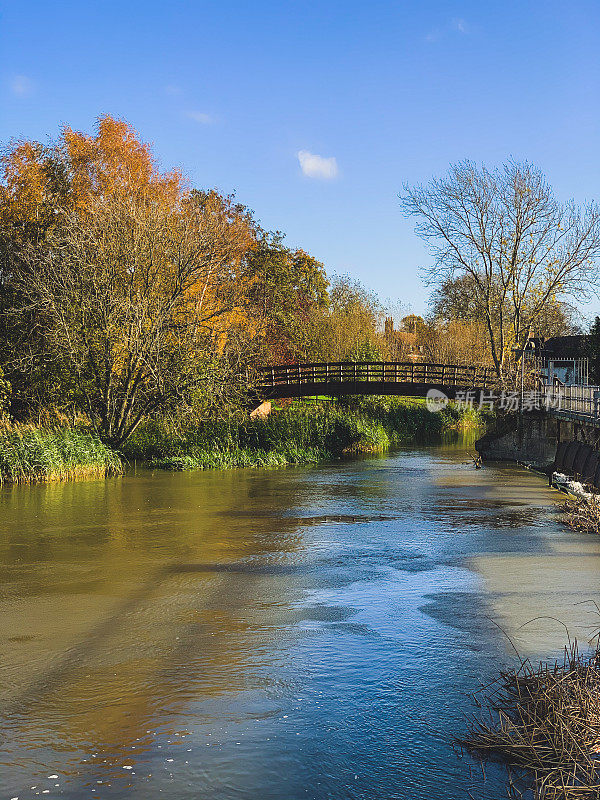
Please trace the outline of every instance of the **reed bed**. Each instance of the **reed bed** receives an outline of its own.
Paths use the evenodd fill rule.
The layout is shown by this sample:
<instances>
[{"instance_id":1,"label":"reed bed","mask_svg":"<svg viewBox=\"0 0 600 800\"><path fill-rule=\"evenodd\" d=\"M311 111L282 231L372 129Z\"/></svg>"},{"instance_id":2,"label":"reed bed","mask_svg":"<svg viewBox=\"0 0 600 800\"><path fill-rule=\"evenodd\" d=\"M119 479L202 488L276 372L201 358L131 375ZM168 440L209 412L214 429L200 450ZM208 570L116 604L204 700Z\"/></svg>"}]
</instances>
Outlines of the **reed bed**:
<instances>
[{"instance_id":1,"label":"reed bed","mask_svg":"<svg viewBox=\"0 0 600 800\"><path fill-rule=\"evenodd\" d=\"M534 797L538 800L597 800L600 795L600 652L597 647L591 654L582 655L576 642L566 647L563 662L541 664L536 667L526 661L517 669L502 672L499 680L480 703L483 714L469 719L469 734L457 744L484 758L498 759L532 779ZM525 797L511 782L509 797Z\"/></svg>"},{"instance_id":2,"label":"reed bed","mask_svg":"<svg viewBox=\"0 0 600 800\"><path fill-rule=\"evenodd\" d=\"M276 467L292 464L309 464L350 454L380 452L403 441L434 439L461 419L460 411L451 407L438 414L430 414L422 401L392 398L369 398L368 401L352 400L345 403L296 403L274 413L266 419L251 420L244 418L226 420L157 418L146 421L123 446L122 455L128 460L137 460L156 468L179 470L242 467ZM4 423L0 429L0 483L26 483L106 476L123 472L122 456L114 452L83 425L53 424L35 426Z\"/></svg>"},{"instance_id":3,"label":"reed bed","mask_svg":"<svg viewBox=\"0 0 600 800\"><path fill-rule=\"evenodd\" d=\"M600 495L594 494L587 496L573 496L566 500L561 506L561 510L564 514L564 522L572 529L581 533L587 533L600 534Z\"/></svg>"},{"instance_id":4,"label":"reed bed","mask_svg":"<svg viewBox=\"0 0 600 800\"><path fill-rule=\"evenodd\" d=\"M5 426L0 433L0 484L11 483L30 483L44 481L57 481L89 477L101 477L122 473L123 465L120 457L90 432L76 428L51 428L27 426Z\"/></svg>"},{"instance_id":5,"label":"reed bed","mask_svg":"<svg viewBox=\"0 0 600 800\"><path fill-rule=\"evenodd\" d=\"M371 398L367 401L353 400L344 402L294 403L289 407L275 412L265 419L247 420L191 420L153 419L142 425L125 445L124 452L128 459L145 462L154 467L177 470L236 467L241 466L282 466L288 464L307 464L351 454L381 452L404 441L434 440L447 430L453 429L462 418L460 410L450 407L437 415L428 412L423 401L394 398Z\"/></svg>"}]
</instances>

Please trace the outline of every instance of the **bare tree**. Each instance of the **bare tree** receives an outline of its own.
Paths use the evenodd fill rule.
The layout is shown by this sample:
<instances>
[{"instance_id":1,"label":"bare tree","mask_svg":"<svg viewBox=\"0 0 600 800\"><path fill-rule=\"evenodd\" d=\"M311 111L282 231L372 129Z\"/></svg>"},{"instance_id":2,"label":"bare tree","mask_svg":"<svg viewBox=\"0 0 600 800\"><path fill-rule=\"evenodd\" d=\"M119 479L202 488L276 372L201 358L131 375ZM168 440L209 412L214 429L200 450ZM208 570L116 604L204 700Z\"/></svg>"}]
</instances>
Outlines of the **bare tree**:
<instances>
[{"instance_id":1,"label":"bare tree","mask_svg":"<svg viewBox=\"0 0 600 800\"><path fill-rule=\"evenodd\" d=\"M512 349L524 347L529 336L548 305L568 297L582 298L593 291L596 278L595 261L600 254L600 208L593 202L580 209L572 201L559 204L541 172L531 164L511 162L492 170L465 161L452 166L444 178L434 179L427 186L406 187L401 201L404 212L417 218L416 231L430 246L436 262L428 271L429 281L441 284L451 276L469 276L474 295L473 304L486 328L492 359L500 379L504 378Z\"/></svg>"},{"instance_id":2,"label":"bare tree","mask_svg":"<svg viewBox=\"0 0 600 800\"><path fill-rule=\"evenodd\" d=\"M224 350L227 330L235 329L237 308L244 285L240 267L250 236L246 222L221 203L194 203L189 200L175 206L144 197L134 199L100 198L88 212L69 212L41 249L34 246L25 249L19 287L27 303L53 357L68 368L76 395L83 401L94 427L103 438L118 448L146 416L177 402L210 378L211 366Z\"/></svg>"}]
</instances>

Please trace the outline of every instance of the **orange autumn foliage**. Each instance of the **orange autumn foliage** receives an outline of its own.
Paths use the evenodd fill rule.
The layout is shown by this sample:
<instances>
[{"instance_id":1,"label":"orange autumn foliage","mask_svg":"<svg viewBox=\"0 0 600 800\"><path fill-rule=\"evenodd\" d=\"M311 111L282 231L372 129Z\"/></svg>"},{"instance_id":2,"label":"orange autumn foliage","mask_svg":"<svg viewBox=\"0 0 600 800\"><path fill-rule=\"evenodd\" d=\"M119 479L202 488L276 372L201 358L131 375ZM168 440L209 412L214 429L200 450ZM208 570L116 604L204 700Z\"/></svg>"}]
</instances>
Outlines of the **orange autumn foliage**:
<instances>
[{"instance_id":1,"label":"orange autumn foliage","mask_svg":"<svg viewBox=\"0 0 600 800\"><path fill-rule=\"evenodd\" d=\"M301 250L291 250L283 244L281 234L264 232L248 208L214 190L192 190L179 170L162 171L150 148L127 122L104 115L91 135L65 125L54 143L13 142L0 157L0 249L1 261L0 323L10 327L4 349L0 329L0 359L15 365L10 377L31 396L27 383L35 384L36 400L52 395L80 406L109 441L121 442L145 414L187 400L201 392L223 398L232 373L234 389L247 366L267 358L293 358L307 350L313 326L313 312L326 307L328 283L321 264ZM209 374L212 388L205 388Z\"/></svg>"},{"instance_id":2,"label":"orange autumn foliage","mask_svg":"<svg viewBox=\"0 0 600 800\"><path fill-rule=\"evenodd\" d=\"M2 182L0 186L0 229L12 245L39 244L54 226L69 215L97 214L105 207L119 202L135 216L145 204L163 208L174 226L178 227L177 216L184 217L196 225L201 240L203 221L216 215L222 220L223 236L230 235L245 245L237 248L238 258L229 266L238 281L238 301L236 308L226 314L215 314L213 328L221 347L226 337L227 327L251 324L243 305L251 287L242 270L242 257L255 243L248 215L229 198L212 191L204 193L190 192L179 170L161 172L148 143L142 142L134 128L125 121L106 115L98 119L95 134L89 135L64 126L55 144L47 146L29 141L12 142L0 159ZM210 318L212 308L216 312L223 305L219 301L219 285L212 280L199 281L187 290L190 307ZM168 263L163 262L162 268L168 270Z\"/></svg>"},{"instance_id":3,"label":"orange autumn foliage","mask_svg":"<svg viewBox=\"0 0 600 800\"><path fill-rule=\"evenodd\" d=\"M184 194L184 183L180 171L160 172L149 145L140 141L136 132L127 122L106 115L98 119L96 134L88 135L64 126L56 144L47 146L37 142L23 141L13 142L0 157L2 181L0 188L0 225L19 241L38 241L63 213L92 211L95 203L118 197L124 200L141 199L178 206Z\"/></svg>"},{"instance_id":4,"label":"orange autumn foliage","mask_svg":"<svg viewBox=\"0 0 600 800\"><path fill-rule=\"evenodd\" d=\"M3 184L0 188L0 224L6 229L20 242L36 237L39 231L43 231L53 219L56 197L51 185L51 172L48 168L48 150L38 143L26 141L15 143L2 155L0 162L2 169Z\"/></svg>"},{"instance_id":5,"label":"orange autumn foliage","mask_svg":"<svg viewBox=\"0 0 600 800\"><path fill-rule=\"evenodd\" d=\"M64 126L61 136L61 145L68 168L72 202L75 207L85 209L93 199L119 196L145 198L177 205L181 198L183 182L181 173L176 170L164 173L160 172L148 144L140 142L137 133L127 122L104 116L98 120L96 136L89 136Z\"/></svg>"}]
</instances>

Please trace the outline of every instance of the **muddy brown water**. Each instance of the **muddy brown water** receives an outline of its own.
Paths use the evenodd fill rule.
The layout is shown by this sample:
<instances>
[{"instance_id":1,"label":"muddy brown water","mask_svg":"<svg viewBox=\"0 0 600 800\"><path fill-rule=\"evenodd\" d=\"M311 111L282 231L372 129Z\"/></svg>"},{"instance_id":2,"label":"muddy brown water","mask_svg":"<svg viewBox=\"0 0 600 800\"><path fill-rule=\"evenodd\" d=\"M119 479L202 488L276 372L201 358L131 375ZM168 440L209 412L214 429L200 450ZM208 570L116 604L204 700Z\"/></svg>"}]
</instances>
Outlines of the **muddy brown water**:
<instances>
[{"instance_id":1,"label":"muddy brown water","mask_svg":"<svg viewBox=\"0 0 600 800\"><path fill-rule=\"evenodd\" d=\"M391 455L306 468L186 473L141 472L110 480L0 489L0 798L219 798L244 800L466 798L469 790L481 798L502 796L503 771L489 767L486 781L450 748L448 738L462 731L470 693L515 659L513 647L534 660L559 653L568 632L585 640L599 623L592 603L600 596L600 540L567 532L554 512L558 496L539 475L506 464L475 470L465 463L472 450L461 443L402 450Z\"/></svg>"}]
</instances>

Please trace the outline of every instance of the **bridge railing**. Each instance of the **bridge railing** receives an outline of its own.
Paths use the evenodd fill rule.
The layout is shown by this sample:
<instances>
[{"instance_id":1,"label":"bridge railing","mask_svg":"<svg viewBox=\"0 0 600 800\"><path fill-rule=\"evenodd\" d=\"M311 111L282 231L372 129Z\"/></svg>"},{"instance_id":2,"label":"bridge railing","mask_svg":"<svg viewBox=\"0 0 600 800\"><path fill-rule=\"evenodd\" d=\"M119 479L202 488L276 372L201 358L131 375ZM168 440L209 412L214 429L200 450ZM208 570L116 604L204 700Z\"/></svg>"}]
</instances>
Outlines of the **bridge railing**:
<instances>
[{"instance_id":1,"label":"bridge railing","mask_svg":"<svg viewBox=\"0 0 600 800\"><path fill-rule=\"evenodd\" d=\"M547 410L571 415L577 417L600 418L600 387L595 385L572 385L554 384L544 386L544 393Z\"/></svg>"},{"instance_id":2,"label":"bridge railing","mask_svg":"<svg viewBox=\"0 0 600 800\"><path fill-rule=\"evenodd\" d=\"M495 374L492 368L475 365L465 365L413 362L320 362L314 363L283 365L261 368L259 372L260 386L271 387L290 385L322 384L354 382L408 383L445 386L458 386L484 388L491 387L495 381Z\"/></svg>"}]
</instances>

